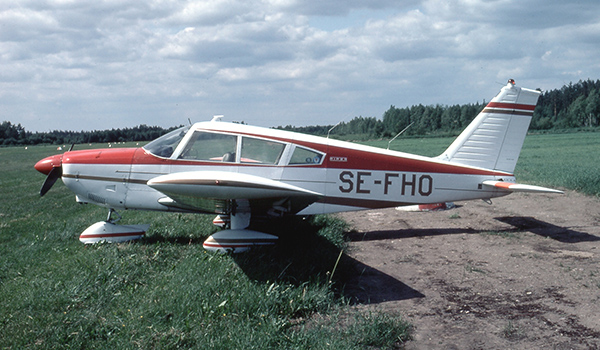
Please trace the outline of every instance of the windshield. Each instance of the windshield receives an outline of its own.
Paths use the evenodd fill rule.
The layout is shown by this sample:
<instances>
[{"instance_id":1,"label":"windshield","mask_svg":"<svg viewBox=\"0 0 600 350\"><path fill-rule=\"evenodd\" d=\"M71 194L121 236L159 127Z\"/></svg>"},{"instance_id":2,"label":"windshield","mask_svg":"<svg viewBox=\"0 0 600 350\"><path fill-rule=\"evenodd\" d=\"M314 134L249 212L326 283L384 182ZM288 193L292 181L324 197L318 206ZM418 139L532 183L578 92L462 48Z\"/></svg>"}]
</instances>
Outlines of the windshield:
<instances>
[{"instance_id":1,"label":"windshield","mask_svg":"<svg viewBox=\"0 0 600 350\"><path fill-rule=\"evenodd\" d=\"M170 132L160 137L149 143L145 146L143 148L150 153L160 157L169 158L179 143L183 138L187 132L190 128L190 126L185 126Z\"/></svg>"}]
</instances>

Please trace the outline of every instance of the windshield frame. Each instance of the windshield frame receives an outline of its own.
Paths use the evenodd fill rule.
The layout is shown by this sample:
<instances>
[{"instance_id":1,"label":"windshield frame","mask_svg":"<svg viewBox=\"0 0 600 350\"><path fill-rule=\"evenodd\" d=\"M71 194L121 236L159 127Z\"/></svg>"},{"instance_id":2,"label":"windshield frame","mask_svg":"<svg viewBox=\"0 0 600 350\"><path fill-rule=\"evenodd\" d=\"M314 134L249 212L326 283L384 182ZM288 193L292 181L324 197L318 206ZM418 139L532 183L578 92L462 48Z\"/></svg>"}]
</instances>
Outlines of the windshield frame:
<instances>
[{"instance_id":1,"label":"windshield frame","mask_svg":"<svg viewBox=\"0 0 600 350\"><path fill-rule=\"evenodd\" d=\"M163 158L171 158L180 144L187 134L191 127L192 126L182 126L150 142L142 147L145 151L155 156Z\"/></svg>"}]
</instances>

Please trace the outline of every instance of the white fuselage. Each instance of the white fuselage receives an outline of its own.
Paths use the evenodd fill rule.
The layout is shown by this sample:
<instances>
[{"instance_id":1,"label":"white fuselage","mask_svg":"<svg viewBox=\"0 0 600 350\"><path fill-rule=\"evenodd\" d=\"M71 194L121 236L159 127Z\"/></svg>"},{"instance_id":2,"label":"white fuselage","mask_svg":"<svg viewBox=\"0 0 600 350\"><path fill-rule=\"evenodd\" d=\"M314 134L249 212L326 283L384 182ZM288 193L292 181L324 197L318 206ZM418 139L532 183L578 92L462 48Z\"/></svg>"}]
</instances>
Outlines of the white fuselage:
<instances>
[{"instance_id":1,"label":"white fuselage","mask_svg":"<svg viewBox=\"0 0 600 350\"><path fill-rule=\"evenodd\" d=\"M179 146L169 158L159 157L143 149L119 149L67 152L63 157L63 183L77 195L77 201L92 203L116 209L167 210L184 210L183 208L165 205L161 200L166 195L147 185L148 181L162 175L191 172L218 172L234 174L242 183L246 177L258 177L275 181L319 194L320 199L304 208L296 214L304 215L407 205L490 198L506 195L508 191L487 188L480 185L487 180L498 180L514 182L512 174L450 163L445 161L323 138L227 123L197 123L188 133L198 130L221 134L233 135L241 145L248 139L278 142L283 150L275 164L264 164L239 158L225 162L213 159L200 161L179 157L185 146ZM256 194L258 189L241 186L231 189L227 195L214 195L214 184L209 183L198 186L200 194L205 193L207 198L222 199L243 199ZM290 164L297 148L317 155L314 160L307 159L307 163ZM244 150L238 145L237 153L243 155ZM184 137L182 144L190 137Z\"/></svg>"}]
</instances>

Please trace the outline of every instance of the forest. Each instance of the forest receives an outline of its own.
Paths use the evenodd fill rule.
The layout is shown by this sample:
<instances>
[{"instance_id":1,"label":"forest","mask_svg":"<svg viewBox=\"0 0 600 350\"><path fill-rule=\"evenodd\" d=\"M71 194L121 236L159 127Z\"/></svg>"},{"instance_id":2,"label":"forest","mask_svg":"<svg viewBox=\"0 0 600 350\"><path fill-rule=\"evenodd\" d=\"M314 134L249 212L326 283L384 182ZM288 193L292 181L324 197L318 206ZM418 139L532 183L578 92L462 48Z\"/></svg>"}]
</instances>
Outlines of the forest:
<instances>
[{"instance_id":1,"label":"forest","mask_svg":"<svg viewBox=\"0 0 600 350\"><path fill-rule=\"evenodd\" d=\"M359 140L391 138L409 126L404 135L413 136L437 135L442 136L455 135L465 128L486 105L484 101L471 104L459 105L414 105L410 107L398 108L392 105L380 118L358 116L347 122L341 122L337 126L331 125L304 126L300 127L289 125L275 128L323 136L330 134L334 137ZM544 92L539 99L531 122L530 131L542 131L549 132L565 130L590 129L598 129L600 118L600 80L588 80L567 84L561 88ZM149 141L175 128L166 129L156 126L140 125L132 128L86 131L65 131L33 132L27 131L19 124L15 124L5 120L0 126L0 146L48 144L98 143L135 141Z\"/></svg>"},{"instance_id":2,"label":"forest","mask_svg":"<svg viewBox=\"0 0 600 350\"><path fill-rule=\"evenodd\" d=\"M103 130L85 131L61 131L57 130L48 132L31 132L27 131L19 124L15 125L8 121L4 121L0 126L0 145L4 146L21 145L56 144L111 143L115 142L136 141L150 141L176 128L174 127L166 129L158 126L148 126L144 124L131 128Z\"/></svg>"},{"instance_id":3,"label":"forest","mask_svg":"<svg viewBox=\"0 0 600 350\"><path fill-rule=\"evenodd\" d=\"M323 136L328 134L340 137L361 140L384 138L391 138L409 126L404 135L415 136L445 136L456 135L468 125L487 104L484 100L480 103L447 106L443 105L415 105L411 107L399 108L392 106L384 112L382 118L357 116L348 122L342 122L332 129L333 125L296 127L289 125L277 128ZM536 106L529 130L534 131L546 131L573 130L585 128L598 129L600 118L600 80L586 80L563 86L562 88L544 92L540 97Z\"/></svg>"}]
</instances>

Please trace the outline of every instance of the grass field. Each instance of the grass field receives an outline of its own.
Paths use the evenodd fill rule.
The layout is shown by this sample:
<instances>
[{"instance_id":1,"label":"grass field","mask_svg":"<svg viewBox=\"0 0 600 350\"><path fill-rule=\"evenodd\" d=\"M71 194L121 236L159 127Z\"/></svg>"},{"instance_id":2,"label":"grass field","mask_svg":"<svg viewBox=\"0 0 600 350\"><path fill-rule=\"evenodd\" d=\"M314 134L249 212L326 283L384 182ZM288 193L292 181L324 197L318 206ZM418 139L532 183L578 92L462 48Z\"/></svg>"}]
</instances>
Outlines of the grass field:
<instances>
[{"instance_id":1,"label":"grass field","mask_svg":"<svg viewBox=\"0 0 600 350\"><path fill-rule=\"evenodd\" d=\"M234 256L207 253L201 246L204 239L216 230L211 222L214 216L126 211L122 223L152 223L146 239L130 244L104 244L85 246L76 237L91 223L105 219L107 210L94 206L76 204L72 193L59 182L41 199L38 192L44 177L32 168L36 161L57 152L55 146L22 148L0 148L0 161L5 165L0 175L0 193L5 199L0 206L0 349L66 349L75 348L98 349L132 348L151 349L191 348L224 349L360 349L366 346L387 347L409 339L410 326L399 315L360 313L349 309L340 279L351 270L343 263L333 270L344 243L345 222L321 215L310 221L277 222L265 229L285 233L277 249L265 250Z\"/></svg>"},{"instance_id":2,"label":"grass field","mask_svg":"<svg viewBox=\"0 0 600 350\"><path fill-rule=\"evenodd\" d=\"M345 246L344 231L348 229L345 223L332 217L319 216L311 220L294 219L290 222L275 222L264 228L273 232L286 232L276 249L255 251L237 256L209 254L202 249L202 241L216 229L211 225L212 216L139 212L124 212L122 223L152 223L147 237L132 244L104 244L85 246L76 239L79 233L92 223L106 219L106 210L98 207L76 204L72 193L59 182L41 199L38 192L45 177L32 169L36 161L57 152L55 147L0 148L0 161L5 165L0 175L0 193L5 200L0 204L0 349L49 349L62 348L111 349L118 348L169 349L174 348L243 349L343 349L388 348L410 339L410 325L398 314L362 313L349 306L343 292L344 277L355 272L345 258L337 265L338 256ZM523 182L574 189L596 196L600 195L598 175L600 171L600 138L594 133L528 136L517 169L517 178ZM425 155L438 155L450 144L451 139L400 139L391 144L393 149ZM387 142L373 142L387 148Z\"/></svg>"}]
</instances>

